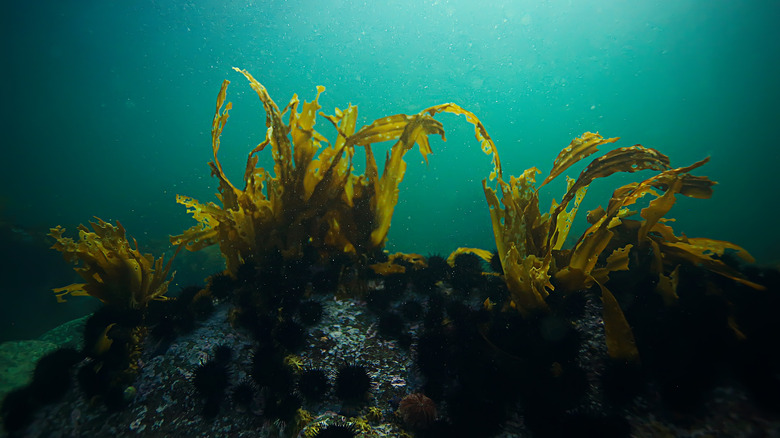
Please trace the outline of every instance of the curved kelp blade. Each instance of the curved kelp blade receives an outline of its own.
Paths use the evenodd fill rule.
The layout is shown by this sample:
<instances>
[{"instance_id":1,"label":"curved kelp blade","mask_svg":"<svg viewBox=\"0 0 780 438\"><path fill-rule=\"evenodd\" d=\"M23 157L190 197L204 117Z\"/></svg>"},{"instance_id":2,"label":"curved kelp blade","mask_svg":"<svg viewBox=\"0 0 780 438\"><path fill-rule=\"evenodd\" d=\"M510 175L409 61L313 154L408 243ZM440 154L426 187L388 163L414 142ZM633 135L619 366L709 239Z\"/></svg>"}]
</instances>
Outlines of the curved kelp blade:
<instances>
[{"instance_id":1,"label":"curved kelp blade","mask_svg":"<svg viewBox=\"0 0 780 438\"><path fill-rule=\"evenodd\" d=\"M600 283L598 284L602 292L603 316L607 349L609 356L614 359L624 360L630 362L639 362L639 353L632 330L625 317L619 304L609 289Z\"/></svg>"},{"instance_id":2,"label":"curved kelp blade","mask_svg":"<svg viewBox=\"0 0 780 438\"><path fill-rule=\"evenodd\" d=\"M563 149L555 159L552 170L546 179L540 184L540 188L561 174L572 165L598 151L598 146L608 143L613 143L620 139L617 137L605 139L597 133L586 132L580 137L573 139L569 146Z\"/></svg>"},{"instance_id":3,"label":"curved kelp blade","mask_svg":"<svg viewBox=\"0 0 780 438\"><path fill-rule=\"evenodd\" d=\"M475 137L480 143L481 148L484 153L492 156L493 169L490 174L489 178L491 181L497 177L502 178L502 169L500 160L496 146L483 124L476 115L454 103L445 103L428 108L422 111L428 113L432 116L441 112L445 112L457 115L464 115L469 123L473 125L475 129Z\"/></svg>"}]
</instances>

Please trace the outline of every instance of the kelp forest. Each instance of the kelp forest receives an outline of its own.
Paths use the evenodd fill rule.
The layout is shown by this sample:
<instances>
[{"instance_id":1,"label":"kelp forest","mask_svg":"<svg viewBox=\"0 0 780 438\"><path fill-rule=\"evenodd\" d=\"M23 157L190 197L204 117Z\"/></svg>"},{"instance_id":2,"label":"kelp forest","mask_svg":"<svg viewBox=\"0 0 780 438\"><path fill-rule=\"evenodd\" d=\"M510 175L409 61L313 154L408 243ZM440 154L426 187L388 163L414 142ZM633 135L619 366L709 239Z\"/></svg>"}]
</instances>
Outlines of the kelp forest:
<instances>
[{"instance_id":1,"label":"kelp forest","mask_svg":"<svg viewBox=\"0 0 780 438\"><path fill-rule=\"evenodd\" d=\"M780 356L776 350L779 271L757 266L748 251L717 236L691 237L674 230L674 205L680 196L708 200L717 184L704 175L710 156L691 163L675 163L660 150L640 145L619 145L619 138L586 132L559 151L545 177L538 168L504 169L495 143L477 115L454 103L437 104L413 114L388 115L359 128L357 106L322 110L318 100L325 87L318 87L312 102L301 102L296 94L282 109L249 71L234 68L256 93L265 112L265 137L249 152L241 181L228 179L218 154L235 153L234 146L220 143L232 110L227 79L221 84L211 129L212 161L207 164L219 187L215 200L195 199L183 191L175 199L195 221L188 230L172 230L169 260L142 252L121 224L95 219L72 239L60 225L50 230L54 246L84 281L55 289L53 298L64 303L79 296L95 297L103 304L84 324L82 349L57 350L39 361L31 384L8 394L2 406L4 428L12 435L54 430L53 406L72 398L88 401L93 417L81 412L85 422L114 417L112 433L172 433L176 430L241 437L244 430L263 431L251 436L353 437L394 436L441 437L524 436L672 436L704 416L721 388L733 388L765 412L777 413L780 388ZM429 138L446 135L439 113L461 116L474 127L475 142L492 162L482 184L495 242L488 248L453 247L451 254L388 253L385 249L401 183L407 178L405 155L419 153L426 162L437 159ZM184 251L194 252L217 247L225 266L198 285L171 292L174 259ZM617 173L636 174L643 177L618 187L592 211L578 211L591 183ZM539 191L554 179L566 179L566 190L549 205L541 205ZM155 416L153 406L162 398L186 420ZM354 322L354 340L339 341L348 322ZM650 412L663 412L663 420L637 421ZM270 154L274 168L260 168L262 154ZM123 412L133 412L131 426L120 426ZM335 128L333 139L319 132L321 125ZM222 343L198 332L208 327ZM378 143L389 144L383 163ZM585 168L577 175L566 175L577 164ZM139 416L137 406L151 406ZM586 229L577 237L571 229Z\"/></svg>"}]
</instances>

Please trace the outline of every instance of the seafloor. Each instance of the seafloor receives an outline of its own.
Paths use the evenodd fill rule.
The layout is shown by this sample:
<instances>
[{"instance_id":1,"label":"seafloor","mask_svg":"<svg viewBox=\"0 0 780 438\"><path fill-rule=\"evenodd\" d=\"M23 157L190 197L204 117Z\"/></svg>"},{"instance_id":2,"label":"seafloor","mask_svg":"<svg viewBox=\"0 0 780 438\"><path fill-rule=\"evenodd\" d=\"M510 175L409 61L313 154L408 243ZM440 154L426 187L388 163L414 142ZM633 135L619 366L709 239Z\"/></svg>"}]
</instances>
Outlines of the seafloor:
<instances>
[{"instance_id":1,"label":"seafloor","mask_svg":"<svg viewBox=\"0 0 780 438\"><path fill-rule=\"evenodd\" d=\"M224 301L217 304L210 316L198 323L195 329L174 339L165 350L149 335L140 361L141 370L135 382L135 396L126 408L117 412L109 412L103 404L86 398L79 389L74 370L71 388L62 400L39 410L30 426L17 436L44 437L122 437L153 436L188 437L257 437L290 436L291 425L265 419L261 404L245 409L225 400L216 418L203 418L203 399L197 395L192 382L194 370L207 359L216 345L229 345L234 353L230 368L230 384L234 385L251 375L254 340L250 334L230 324L231 303ZM373 382L367 399L357 405L345 406L330 392L322 402L304 402L303 407L309 414L308 424L297 436L315 436L312 425L335 421L339 418L356 425L359 437L393 437L410 435L394 413L402 396L422 390L424 379L415 363L422 322L405 325L411 343L385 338L380 332L378 318L363 299L341 299L316 294L313 298L323 304L323 318L309 329L305 347L296 355L301 359L290 366L297 368L321 368L332 374L345 363L358 363L368 370ZM721 385L708 392L707 399L700 409L683 414L668 410L651 384L648 390L617 409L609 408L624 419L633 437L780 437L780 420L776 415L762 411L738 385ZM572 323L581 337L577 362L586 372L589 385L585 395L571 412L597 415L606 409L599 381L607 356L599 299L585 294L584 313ZM77 345L84 319L53 329L43 337L49 342L73 346ZM519 408L510 414L496 437L538 437L526 427L526 419ZM416 293L411 286L390 306L398 307ZM440 283L436 292L447 297L455 294L446 284ZM384 289L380 279L368 282L368 291ZM449 408L439 405L439 420L447 420ZM473 309L483 306L479 299L464 299ZM596 436L583 430L581 436Z\"/></svg>"}]
</instances>

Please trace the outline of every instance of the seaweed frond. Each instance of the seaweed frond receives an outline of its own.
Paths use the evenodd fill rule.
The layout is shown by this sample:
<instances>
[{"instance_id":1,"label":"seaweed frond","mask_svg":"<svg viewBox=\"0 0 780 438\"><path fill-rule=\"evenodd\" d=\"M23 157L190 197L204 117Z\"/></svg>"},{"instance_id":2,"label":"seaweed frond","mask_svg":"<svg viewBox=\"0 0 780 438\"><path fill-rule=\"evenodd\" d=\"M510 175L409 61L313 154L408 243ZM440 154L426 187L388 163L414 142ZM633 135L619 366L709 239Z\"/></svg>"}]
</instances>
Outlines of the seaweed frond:
<instances>
[{"instance_id":1,"label":"seaweed frond","mask_svg":"<svg viewBox=\"0 0 780 438\"><path fill-rule=\"evenodd\" d=\"M462 254L473 254L488 263L490 263L493 254L489 251L482 249L477 248L459 247L454 251L446 258L447 262L450 266L454 266L455 261L456 257Z\"/></svg>"},{"instance_id":2,"label":"seaweed frond","mask_svg":"<svg viewBox=\"0 0 780 438\"><path fill-rule=\"evenodd\" d=\"M150 254L141 254L136 241L133 248L127 239L124 227L117 221L117 227L96 217L97 222L90 222L93 232L83 225L78 226L79 234L79 241L64 236L65 229L60 226L50 229L49 235L56 240L52 248L61 252L67 261L81 265L74 268L85 282L54 289L58 302L64 302L67 295L76 296L92 296L99 299L105 304L125 309L144 309L150 300L164 300L169 284L173 277L167 278L174 256L164 265L164 256L156 259Z\"/></svg>"},{"instance_id":3,"label":"seaweed frond","mask_svg":"<svg viewBox=\"0 0 780 438\"><path fill-rule=\"evenodd\" d=\"M404 178L406 166L402 156L417 144L424 159L432 152L427 137L432 134L444 135L442 124L431 117L437 111L429 109L413 115L399 114L382 118L356 131L357 107L350 105L344 110L336 109L334 115L323 115L335 128L338 135L332 143L314 129L319 106L318 97L325 88L319 87L315 100L301 105L296 95L281 112L263 86L246 71L234 69L244 75L258 95L266 112L266 138L249 153L244 174L245 187L239 190L225 175L217 156L220 146L220 137L232 105L225 104L228 81L224 81L217 100L217 107L212 126L212 146L214 159L210 164L212 175L218 177L220 206L213 203L203 204L192 198L178 195L177 202L184 205L199 223L170 241L175 244L185 244L188 250L195 251L217 243L226 260L227 269L232 275L243 262L279 249L286 258L299 258L305 245L310 245L326 255L341 254L366 255L381 249L386 241L394 208L398 200L398 187ZM395 141L387 155L381 176L371 148L372 143ZM366 158L365 175L354 175L352 161L357 146L365 148ZM273 175L257 165L259 155L270 144L274 163ZM289 110L289 121L285 123L282 115Z\"/></svg>"},{"instance_id":4,"label":"seaweed frond","mask_svg":"<svg viewBox=\"0 0 780 438\"><path fill-rule=\"evenodd\" d=\"M675 236L664 217L675 203L677 194L704 199L711 197L714 182L706 177L690 175L692 171L707 163L707 158L685 167L671 168L669 158L655 149L636 145L612 150L592 160L576 180L568 178L568 187L560 203L553 202L548 213L541 215L535 178L539 171L535 166L507 182L499 176L495 190L483 182L483 187L490 210L496 244L513 306L524 314L547 307L545 299L553 289L552 277L561 293L587 288L597 283L602 292L603 310L608 350L611 357L638 361L638 353L631 330L616 299L606 286L611 271L627 270L631 247L651 246L656 257L655 270L659 277L658 291L668 304L676 300L677 266L684 260L754 288L761 288L718 259L726 249L737 251L737 255L748 261L753 260L744 249L728 242ZM628 184L615 190L606 209L600 208L590 213L587 220L592 224L580 237L571 251L561 250L576 212L588 186L596 179L606 177L618 172L634 173L642 169L659 172L643 181ZM545 185L577 162L597 152L597 146L616 142L618 138L605 139L599 135L588 132L573 140L556 158L551 171L539 187ZM624 219L634 213L627 208L646 195L654 197L641 212L642 220L634 240L624 242L604 260L602 256L614 236L613 229L621 225ZM497 194L496 190L501 190L501 202Z\"/></svg>"},{"instance_id":5,"label":"seaweed frond","mask_svg":"<svg viewBox=\"0 0 780 438\"><path fill-rule=\"evenodd\" d=\"M517 177L511 176L508 184L500 175L496 184L501 193L500 203L495 189L487 186L487 181L483 181L483 188L490 211L495 240L508 287L515 305L524 313L539 308L546 308L545 299L553 287L550 281L554 260L553 252L561 249L570 229L580 203L584 197L588 186L593 179L608 175L622 168L632 171L651 166L636 159L630 162L637 167L620 167L628 155L642 153L645 149L638 146L622 148L593 161L577 180L568 179L568 189L560 203L554 201L548 213L542 214L539 207L538 190L535 185L536 175L541 172L533 166ZM558 156L550 173L540 186L545 185L576 162L595 153L599 145L615 142L617 138L604 139L600 135L588 132L573 140ZM572 208L565 210L573 199Z\"/></svg>"},{"instance_id":6,"label":"seaweed frond","mask_svg":"<svg viewBox=\"0 0 780 438\"><path fill-rule=\"evenodd\" d=\"M388 260L384 262L372 264L368 266L371 269L377 274L383 275L387 275L407 272L407 266L417 269L422 269L428 267L425 259L421 254L408 253L399 253L388 255Z\"/></svg>"}]
</instances>

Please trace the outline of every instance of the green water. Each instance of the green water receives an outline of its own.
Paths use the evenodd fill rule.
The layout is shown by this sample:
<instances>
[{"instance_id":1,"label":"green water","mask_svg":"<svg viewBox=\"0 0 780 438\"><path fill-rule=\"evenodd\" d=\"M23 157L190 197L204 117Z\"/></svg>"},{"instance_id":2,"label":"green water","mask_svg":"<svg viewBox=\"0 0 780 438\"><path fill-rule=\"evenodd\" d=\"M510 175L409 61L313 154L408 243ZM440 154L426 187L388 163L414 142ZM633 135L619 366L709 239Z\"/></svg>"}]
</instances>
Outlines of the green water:
<instances>
[{"instance_id":1,"label":"green water","mask_svg":"<svg viewBox=\"0 0 780 438\"><path fill-rule=\"evenodd\" d=\"M90 307L84 301L55 306L48 288L76 280L65 267L32 255L19 257L15 248L29 244L48 252L40 239L49 227L60 223L71 231L94 216L122 222L143 248L159 253L167 248L167 237L195 224L175 200L176 192L211 202L217 186L206 164L211 158L210 131L216 96L223 78L233 81L227 95L234 105L219 156L230 177L239 182L247 152L264 138L264 116L256 96L232 66L249 69L282 107L294 93L310 101L318 84L327 88L320 101L326 114L351 102L359 106L361 125L384 115L415 112L434 104L453 101L479 115L498 146L507 176L536 165L546 176L558 151L586 130L623 138L616 146L640 144L663 151L677 168L711 155L711 162L696 172L719 182L710 200L680 199L670 214L679 233L731 241L745 247L762 263L777 262L775 171L778 163L775 130L780 124L780 29L778 1L685 1L665 2L586 1L393 1L389 2L263 1L137 1L40 1L4 3L2 14L2 157L0 218L6 231L3 295L1 339L29 333ZM447 254L458 246L495 247L481 182L491 171L490 159L480 151L471 127L462 117L442 116L449 141L433 140L429 165L413 150L389 235L388 250ZM177 260L178 284L198 282L218 268L215 257L186 253ZM613 176L593 184L581 211L604 205L615 187L648 175ZM564 180L541 190L544 205L563 194ZM584 229L584 217L579 217L573 235ZM321 119L318 129L333 138ZM585 164L567 171L574 178ZM29 321L30 308L41 320Z\"/></svg>"}]
</instances>

